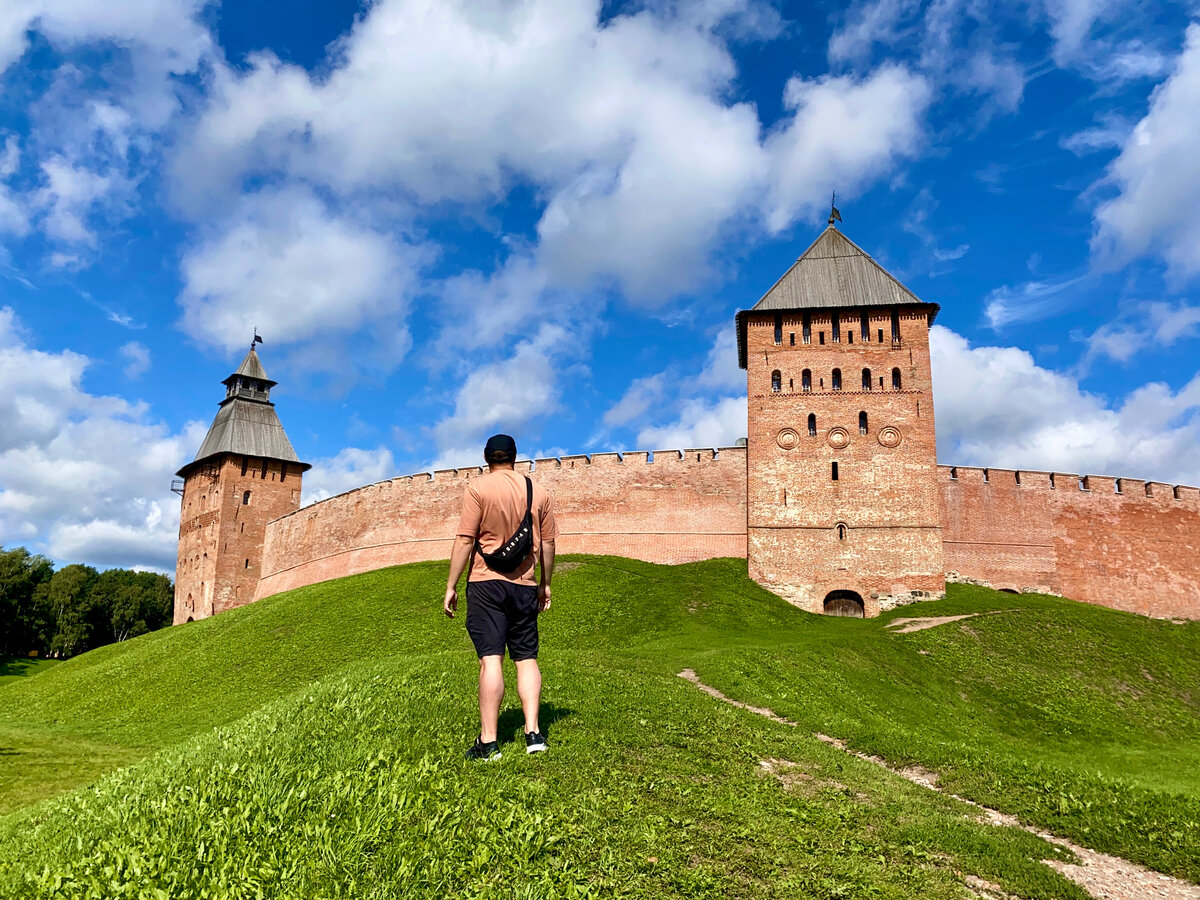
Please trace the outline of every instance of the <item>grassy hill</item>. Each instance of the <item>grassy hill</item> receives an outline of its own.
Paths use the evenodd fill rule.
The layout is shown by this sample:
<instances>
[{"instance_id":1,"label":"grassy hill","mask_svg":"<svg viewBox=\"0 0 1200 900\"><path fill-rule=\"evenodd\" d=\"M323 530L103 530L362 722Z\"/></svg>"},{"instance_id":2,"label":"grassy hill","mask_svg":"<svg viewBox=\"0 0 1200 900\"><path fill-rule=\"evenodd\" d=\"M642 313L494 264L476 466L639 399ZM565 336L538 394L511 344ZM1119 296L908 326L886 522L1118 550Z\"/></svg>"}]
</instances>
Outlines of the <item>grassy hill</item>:
<instances>
[{"instance_id":1,"label":"grassy hill","mask_svg":"<svg viewBox=\"0 0 1200 900\"><path fill-rule=\"evenodd\" d=\"M616 558L578 557L556 578L555 608L543 619L544 716L553 750L530 758L509 742L499 764L470 766L460 758L476 727L473 654L461 623L439 613L445 564L416 564L299 589L208 620L143 636L0 685L0 897L662 897L959 897L970 873L1023 897L1087 897L1038 860L1055 857L1055 848L1020 830L979 825L971 809L833 749L811 736L818 730L897 763L919 763L938 772L944 787L1100 850L1200 882L1200 624L1175 625L1052 598L952 586L948 598L863 622L802 614L750 582L736 559L665 568ZM792 729L715 701L675 675L686 666L730 697L773 709L801 726ZM899 635L884 627L896 616L988 613L928 630ZM514 689L502 714L502 742L521 730Z\"/></svg>"}]
</instances>

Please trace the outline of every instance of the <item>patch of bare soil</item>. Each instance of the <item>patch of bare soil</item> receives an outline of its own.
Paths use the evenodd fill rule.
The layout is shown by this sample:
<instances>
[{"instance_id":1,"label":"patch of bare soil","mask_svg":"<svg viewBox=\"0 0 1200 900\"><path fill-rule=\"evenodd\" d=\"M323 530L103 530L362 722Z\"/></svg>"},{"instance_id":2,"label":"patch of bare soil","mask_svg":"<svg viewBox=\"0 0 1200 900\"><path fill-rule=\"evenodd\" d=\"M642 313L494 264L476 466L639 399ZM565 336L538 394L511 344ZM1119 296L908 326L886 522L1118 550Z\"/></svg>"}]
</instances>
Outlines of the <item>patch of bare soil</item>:
<instances>
[{"instance_id":1,"label":"patch of bare soil","mask_svg":"<svg viewBox=\"0 0 1200 900\"><path fill-rule=\"evenodd\" d=\"M1200 900L1200 886L1147 869L1123 859L1094 851L1021 822L1015 817L951 793L956 799L978 810L978 821L997 826L1017 827L1037 835L1048 842L1073 853L1079 860L1078 865L1048 858L1044 862L1081 887L1097 900ZM940 792L937 773L915 766L895 768L882 758L852 750L840 739L817 733L818 739L858 758L870 762L925 788ZM769 709L757 707L730 699L718 690L701 682L690 667L678 674L714 698L788 726L797 727L795 723L781 717ZM1010 896L995 885L973 876L967 876L966 883L976 896L1004 900ZM781 760L769 759L759 762L764 771L783 780L785 774L799 781L788 769L796 764ZM935 617L935 625L969 616ZM891 625L906 621L931 621L897 619Z\"/></svg>"},{"instance_id":2,"label":"patch of bare soil","mask_svg":"<svg viewBox=\"0 0 1200 900\"><path fill-rule=\"evenodd\" d=\"M910 633L935 627L944 624L970 618L980 613L951 616L933 617L907 617L894 619L885 627L893 633Z\"/></svg>"}]
</instances>

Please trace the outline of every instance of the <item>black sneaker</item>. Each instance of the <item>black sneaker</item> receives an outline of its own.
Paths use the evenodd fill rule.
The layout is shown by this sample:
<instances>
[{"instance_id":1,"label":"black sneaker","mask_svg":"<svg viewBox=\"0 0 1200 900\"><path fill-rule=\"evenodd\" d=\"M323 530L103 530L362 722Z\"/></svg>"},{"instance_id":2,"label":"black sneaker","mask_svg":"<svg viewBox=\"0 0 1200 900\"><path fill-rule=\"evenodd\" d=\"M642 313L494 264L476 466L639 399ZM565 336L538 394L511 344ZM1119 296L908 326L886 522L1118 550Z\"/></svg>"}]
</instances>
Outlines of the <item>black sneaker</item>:
<instances>
[{"instance_id":1,"label":"black sneaker","mask_svg":"<svg viewBox=\"0 0 1200 900\"><path fill-rule=\"evenodd\" d=\"M491 762L500 760L502 756L498 746L498 741L484 743L478 736L472 747L466 752L465 756L466 760Z\"/></svg>"},{"instance_id":2,"label":"black sneaker","mask_svg":"<svg viewBox=\"0 0 1200 900\"><path fill-rule=\"evenodd\" d=\"M540 732L525 733L526 748L527 754L545 751L548 747L548 742L544 734Z\"/></svg>"}]
</instances>

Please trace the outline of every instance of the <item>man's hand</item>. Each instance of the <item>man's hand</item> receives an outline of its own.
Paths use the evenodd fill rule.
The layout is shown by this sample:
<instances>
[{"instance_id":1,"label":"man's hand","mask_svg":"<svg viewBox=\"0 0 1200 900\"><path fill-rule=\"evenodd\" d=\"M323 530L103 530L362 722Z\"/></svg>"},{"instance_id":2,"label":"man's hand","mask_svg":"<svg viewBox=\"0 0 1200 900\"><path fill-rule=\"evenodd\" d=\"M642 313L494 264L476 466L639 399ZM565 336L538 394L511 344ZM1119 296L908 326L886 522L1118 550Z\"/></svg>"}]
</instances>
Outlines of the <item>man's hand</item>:
<instances>
[{"instance_id":1,"label":"man's hand","mask_svg":"<svg viewBox=\"0 0 1200 900\"><path fill-rule=\"evenodd\" d=\"M545 584L539 584L537 591L539 606L539 612L544 612L550 609L551 605L551 589L549 585Z\"/></svg>"},{"instance_id":2,"label":"man's hand","mask_svg":"<svg viewBox=\"0 0 1200 900\"><path fill-rule=\"evenodd\" d=\"M457 610L458 600L457 591L455 586L448 586L446 590L444 602L444 610L447 617L453 619Z\"/></svg>"}]
</instances>

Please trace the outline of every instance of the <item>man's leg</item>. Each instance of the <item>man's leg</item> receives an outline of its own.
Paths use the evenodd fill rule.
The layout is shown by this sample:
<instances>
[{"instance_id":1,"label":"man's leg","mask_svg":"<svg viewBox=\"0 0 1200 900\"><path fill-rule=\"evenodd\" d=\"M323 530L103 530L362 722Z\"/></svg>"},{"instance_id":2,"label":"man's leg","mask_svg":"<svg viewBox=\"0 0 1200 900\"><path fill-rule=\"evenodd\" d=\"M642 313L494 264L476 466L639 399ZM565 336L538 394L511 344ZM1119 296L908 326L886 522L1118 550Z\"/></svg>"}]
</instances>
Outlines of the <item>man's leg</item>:
<instances>
[{"instance_id":1,"label":"man's leg","mask_svg":"<svg viewBox=\"0 0 1200 900\"><path fill-rule=\"evenodd\" d=\"M497 740L498 715L504 692L504 685L502 663L503 659L502 655L488 655L480 658L479 692L480 720L480 739L486 744Z\"/></svg>"},{"instance_id":2,"label":"man's leg","mask_svg":"<svg viewBox=\"0 0 1200 900\"><path fill-rule=\"evenodd\" d=\"M518 691L522 706L525 722L524 729L525 733L536 733L540 731L538 719L542 679L536 657L515 662L518 676Z\"/></svg>"}]
</instances>

